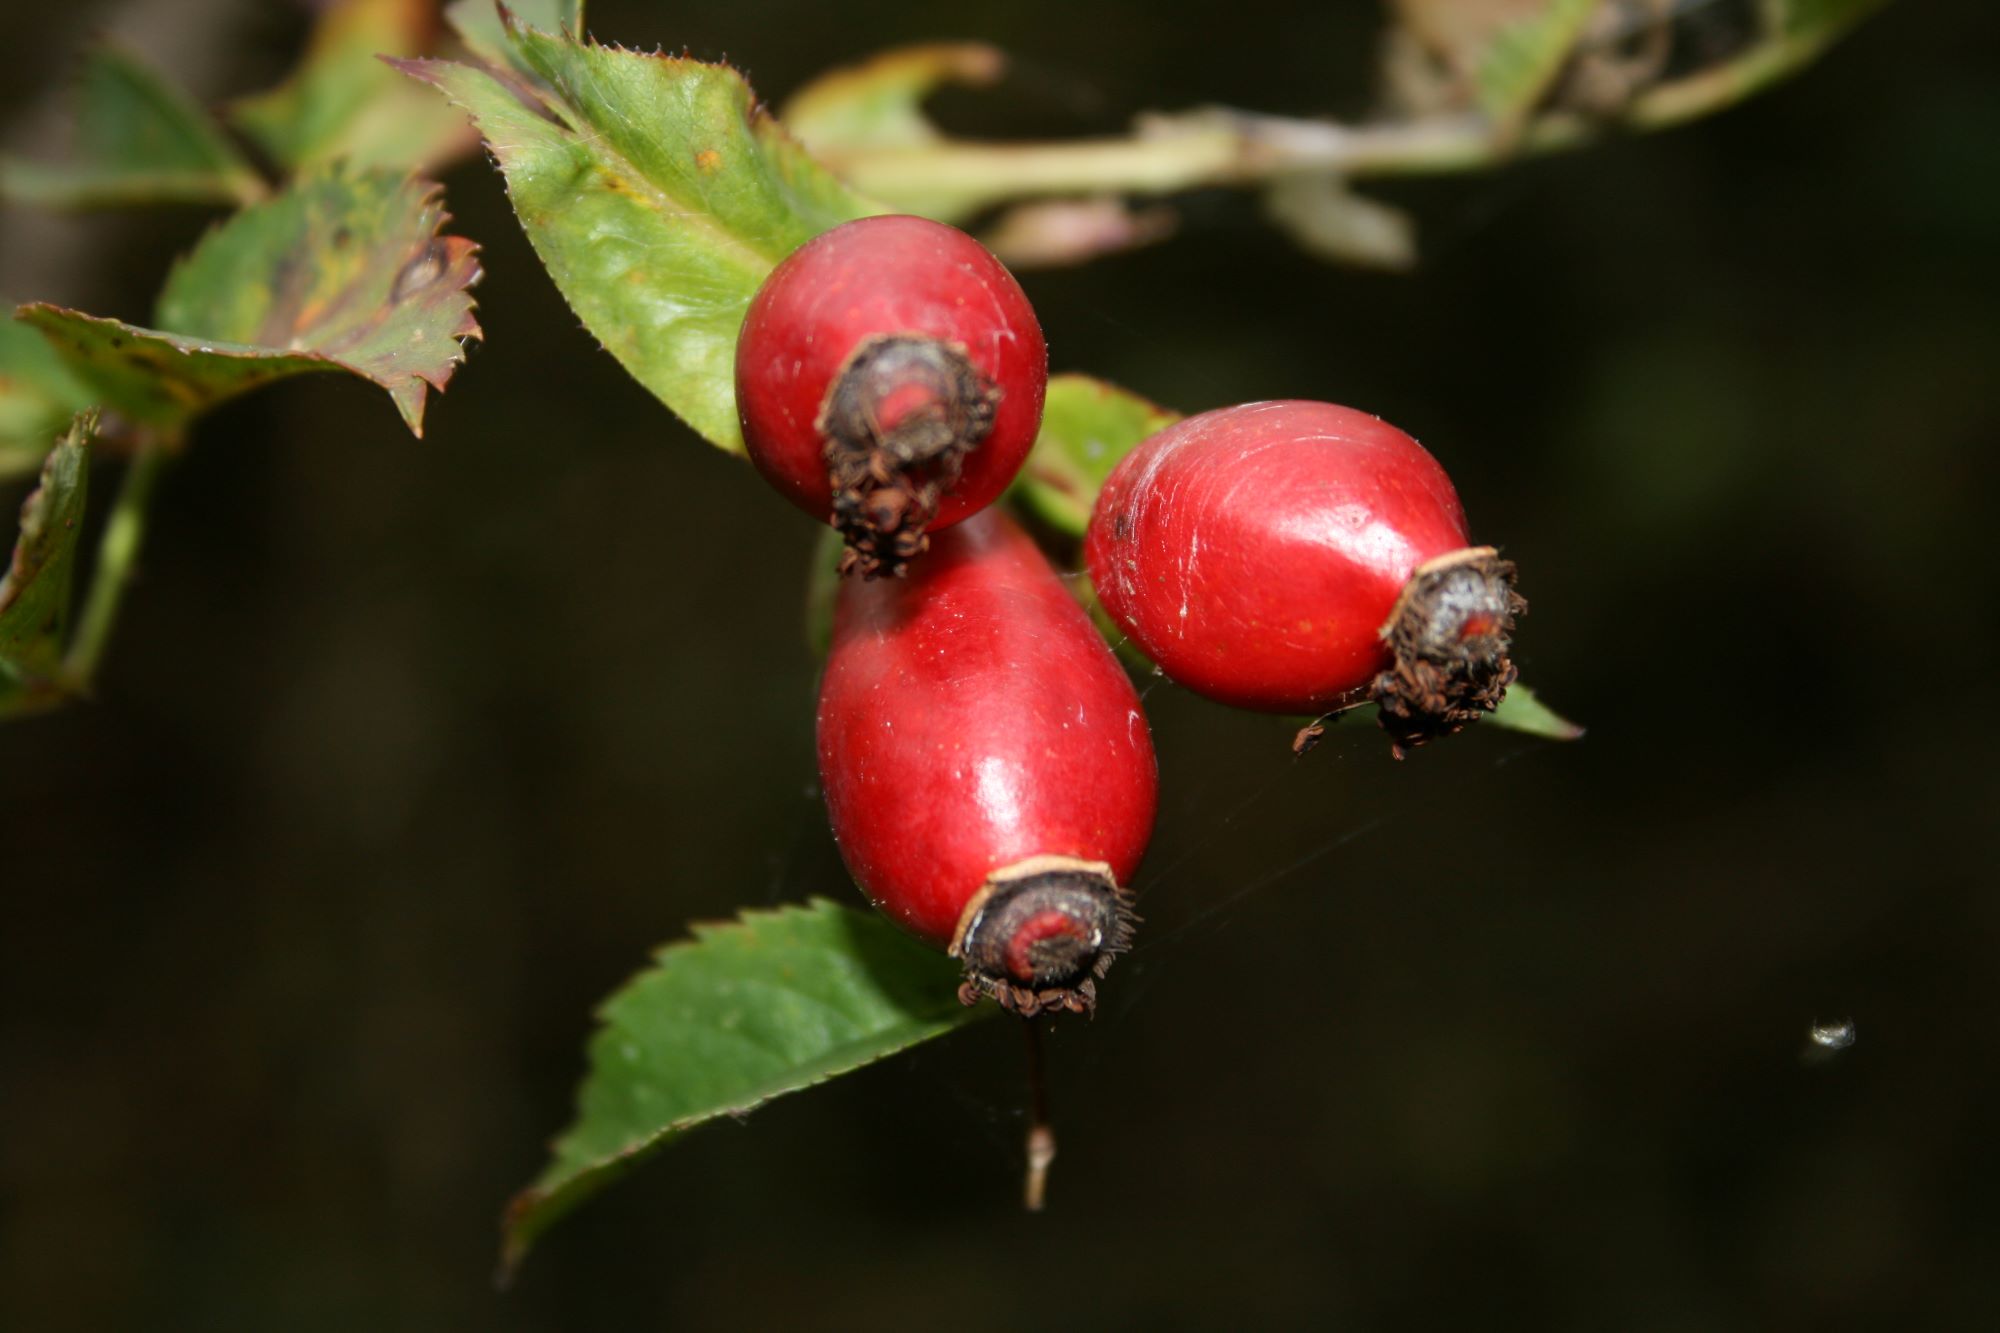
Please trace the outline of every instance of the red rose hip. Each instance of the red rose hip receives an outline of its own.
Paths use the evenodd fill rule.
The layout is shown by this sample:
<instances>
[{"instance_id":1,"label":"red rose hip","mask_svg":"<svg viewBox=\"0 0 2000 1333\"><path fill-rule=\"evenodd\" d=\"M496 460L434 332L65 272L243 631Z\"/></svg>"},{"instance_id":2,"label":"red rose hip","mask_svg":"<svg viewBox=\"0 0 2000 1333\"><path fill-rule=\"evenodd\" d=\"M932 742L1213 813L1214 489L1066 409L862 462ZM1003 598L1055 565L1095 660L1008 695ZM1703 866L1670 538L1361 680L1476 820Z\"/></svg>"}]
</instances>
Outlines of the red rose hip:
<instances>
[{"instance_id":1,"label":"red rose hip","mask_svg":"<svg viewBox=\"0 0 2000 1333\"><path fill-rule=\"evenodd\" d=\"M753 298L740 334L735 365L739 416L750 459L777 489L809 513L838 527L848 543L847 567L867 575L900 573L926 547L925 532L946 527L991 504L1017 473L1039 430L1047 375L1046 344L1026 295L1001 263L962 230L913 216L879 216L849 222L818 235L778 265Z\"/></svg>"},{"instance_id":2,"label":"red rose hip","mask_svg":"<svg viewBox=\"0 0 2000 1333\"><path fill-rule=\"evenodd\" d=\"M1151 835L1158 779L1148 727L1132 683L1032 540L1000 510L993 508L935 536L932 551L902 580L847 580L840 590L818 712L817 741L822 784L842 857L874 905L913 933L964 960L966 1003L986 994L1022 1014L1093 1006L1096 981L1129 940L1133 919L1126 888Z\"/></svg>"},{"instance_id":3,"label":"red rose hip","mask_svg":"<svg viewBox=\"0 0 2000 1333\"><path fill-rule=\"evenodd\" d=\"M1090 575L1107 612L1170 677L1199 693L1231 705L1268 711L1323 713L1373 700L1400 756L1405 749L1453 732L1496 705L1517 674L1508 654L1514 619L1527 605L1513 590L1514 566L1488 547L1471 547L1459 498L1440 465L1412 437L1371 415L1331 404L1279 400L1227 408L1188 418L1141 443L1112 471L1095 505L1085 547ZM1301 748L1318 734L1308 727Z\"/></svg>"}]
</instances>

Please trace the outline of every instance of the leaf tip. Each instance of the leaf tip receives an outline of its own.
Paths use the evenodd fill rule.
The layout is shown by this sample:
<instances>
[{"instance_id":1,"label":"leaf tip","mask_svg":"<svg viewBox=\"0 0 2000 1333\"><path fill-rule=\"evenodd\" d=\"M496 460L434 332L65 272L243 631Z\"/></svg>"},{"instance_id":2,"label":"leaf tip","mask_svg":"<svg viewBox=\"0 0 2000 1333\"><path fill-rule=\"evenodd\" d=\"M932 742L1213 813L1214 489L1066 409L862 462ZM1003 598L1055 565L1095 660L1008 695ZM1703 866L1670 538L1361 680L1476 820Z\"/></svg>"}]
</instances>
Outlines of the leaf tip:
<instances>
[{"instance_id":1,"label":"leaf tip","mask_svg":"<svg viewBox=\"0 0 2000 1333\"><path fill-rule=\"evenodd\" d=\"M424 57L403 57L379 53L375 58L398 72L418 81L438 87L439 77L433 71L435 66L448 65L453 62Z\"/></svg>"},{"instance_id":2,"label":"leaf tip","mask_svg":"<svg viewBox=\"0 0 2000 1333\"><path fill-rule=\"evenodd\" d=\"M388 390L393 402L405 425L416 439L423 439L423 421L427 398L428 388L423 379L412 377L398 383Z\"/></svg>"},{"instance_id":3,"label":"leaf tip","mask_svg":"<svg viewBox=\"0 0 2000 1333\"><path fill-rule=\"evenodd\" d=\"M501 1219L501 1249L493 1279L496 1290L504 1292L510 1289L517 1278L522 1265L533 1246L538 1230L531 1225L534 1213L546 1197L546 1191L537 1186L529 1186L513 1196L505 1207Z\"/></svg>"}]
</instances>

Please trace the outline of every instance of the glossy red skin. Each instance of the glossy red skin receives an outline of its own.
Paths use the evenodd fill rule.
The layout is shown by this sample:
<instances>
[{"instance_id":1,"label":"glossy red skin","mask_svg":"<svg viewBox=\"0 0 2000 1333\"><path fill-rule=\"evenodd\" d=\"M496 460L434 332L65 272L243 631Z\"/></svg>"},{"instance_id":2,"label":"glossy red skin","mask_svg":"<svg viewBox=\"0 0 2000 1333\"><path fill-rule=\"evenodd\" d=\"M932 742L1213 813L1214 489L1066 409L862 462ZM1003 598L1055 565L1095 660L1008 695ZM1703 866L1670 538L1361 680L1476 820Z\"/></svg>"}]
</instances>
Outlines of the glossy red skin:
<instances>
[{"instance_id":1,"label":"glossy red skin","mask_svg":"<svg viewBox=\"0 0 2000 1333\"><path fill-rule=\"evenodd\" d=\"M1278 400L1226 408L1189 418L1144 441L1115 468L1097 499L1086 541L1086 561L1098 595L1109 614L1171 678L1198 693L1237 707L1289 713L1319 712L1368 684L1391 660L1378 634L1411 574L1422 562L1469 545L1462 506L1444 470L1413 438L1372 415L1332 404Z\"/></svg>"},{"instance_id":2,"label":"glossy red skin","mask_svg":"<svg viewBox=\"0 0 2000 1333\"><path fill-rule=\"evenodd\" d=\"M830 386L858 345L872 335L917 334L957 345L1002 394L990 432L966 457L957 484L943 497L930 530L946 527L987 506L1009 485L1034 441L1041 419L1047 375L1046 343L1026 295L1001 262L959 229L914 216L882 216L856 220L831 229L799 248L774 270L753 298L737 343L736 394L741 425L751 460L772 485L812 516L827 521L833 504L817 421Z\"/></svg>"},{"instance_id":3,"label":"glossy red skin","mask_svg":"<svg viewBox=\"0 0 2000 1333\"><path fill-rule=\"evenodd\" d=\"M931 550L905 579L846 580L841 587L818 713L818 761L834 833L851 873L880 910L926 941L949 946L966 906L991 872L1041 854L1109 863L1120 885L1129 885L1149 838L1156 808L1157 772L1149 731L1134 687L1074 598L1030 538L1000 510L992 508L935 537Z\"/></svg>"}]
</instances>

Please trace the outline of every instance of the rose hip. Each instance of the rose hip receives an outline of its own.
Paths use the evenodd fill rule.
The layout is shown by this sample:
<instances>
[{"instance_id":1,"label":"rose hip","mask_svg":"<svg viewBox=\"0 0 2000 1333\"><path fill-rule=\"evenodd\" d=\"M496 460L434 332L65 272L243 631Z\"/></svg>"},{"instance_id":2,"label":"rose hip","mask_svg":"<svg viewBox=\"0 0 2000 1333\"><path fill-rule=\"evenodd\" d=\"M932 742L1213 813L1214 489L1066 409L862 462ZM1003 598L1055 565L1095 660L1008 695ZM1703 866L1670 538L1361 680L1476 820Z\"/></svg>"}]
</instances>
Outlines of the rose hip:
<instances>
[{"instance_id":1,"label":"rose hip","mask_svg":"<svg viewBox=\"0 0 2000 1333\"><path fill-rule=\"evenodd\" d=\"M1133 922L1127 888L1150 836L1158 789L1148 725L1132 683L1033 541L1006 514L994 508L936 535L932 551L904 580L848 580L841 586L818 712L818 761L834 833L848 868L878 908L912 932L965 961L964 1001L990 995L1017 1013L1091 1008L1098 979L1128 942Z\"/></svg>"},{"instance_id":2,"label":"rose hip","mask_svg":"<svg viewBox=\"0 0 2000 1333\"><path fill-rule=\"evenodd\" d=\"M1171 678L1204 695L1235 706L1276 712L1323 713L1374 701L1399 757L1405 749L1453 732L1495 706L1517 674L1508 654L1514 619L1527 605L1513 590L1515 567L1490 548L1471 546L1460 501L1441 466L1409 435L1368 414L1325 403L1277 401L1226 408L1186 419L1141 443L1114 469L1098 497L1084 547L1089 571L1105 610ZM1300 734L1300 749L1317 737L1317 725Z\"/></svg>"},{"instance_id":3,"label":"rose hip","mask_svg":"<svg viewBox=\"0 0 2000 1333\"><path fill-rule=\"evenodd\" d=\"M815 237L778 265L752 299L738 342L735 395L750 460L775 487L807 512L836 526L848 542L847 565L867 575L898 574L926 547L925 532L946 527L991 504L1013 479L1039 431L1047 373L1045 340L1024 292L998 259L958 229L914 216L880 216L851 221Z\"/></svg>"}]
</instances>

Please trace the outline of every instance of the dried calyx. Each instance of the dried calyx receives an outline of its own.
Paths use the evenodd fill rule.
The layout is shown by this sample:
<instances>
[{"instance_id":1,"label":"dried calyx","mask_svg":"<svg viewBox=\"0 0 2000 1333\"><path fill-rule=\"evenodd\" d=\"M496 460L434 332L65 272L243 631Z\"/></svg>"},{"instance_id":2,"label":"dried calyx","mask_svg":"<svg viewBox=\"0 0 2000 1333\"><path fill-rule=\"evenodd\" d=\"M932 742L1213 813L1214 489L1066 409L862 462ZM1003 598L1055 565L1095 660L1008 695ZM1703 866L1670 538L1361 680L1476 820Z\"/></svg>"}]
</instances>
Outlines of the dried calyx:
<instances>
[{"instance_id":1,"label":"dried calyx","mask_svg":"<svg viewBox=\"0 0 2000 1333\"><path fill-rule=\"evenodd\" d=\"M1010 1011L1029 1017L1046 1012L1090 1013L1096 1003L1096 985L1117 955L1128 949L1137 922L1129 892L1119 886L1108 865L1066 857L1034 857L994 872L967 906L949 952L965 963L966 975L958 996L967 1005L989 996Z\"/></svg>"},{"instance_id":2,"label":"dried calyx","mask_svg":"<svg viewBox=\"0 0 2000 1333\"><path fill-rule=\"evenodd\" d=\"M870 577L903 575L907 563L927 549L926 528L935 515L940 497L956 482L963 460L991 431L1001 391L972 364L962 347L921 336L897 334L872 337L858 347L833 383L817 421L833 496L833 523L847 543L840 571Z\"/></svg>"},{"instance_id":3,"label":"dried calyx","mask_svg":"<svg viewBox=\"0 0 2000 1333\"><path fill-rule=\"evenodd\" d=\"M1525 612L1528 604L1515 590L1516 567L1490 547L1473 547L1445 554L1417 567L1379 633L1393 654L1392 667L1376 676L1368 695L1379 706L1379 724L1390 734L1396 756L1436 738L1451 735L1497 706L1518 673L1508 654L1516 616Z\"/></svg>"}]
</instances>

